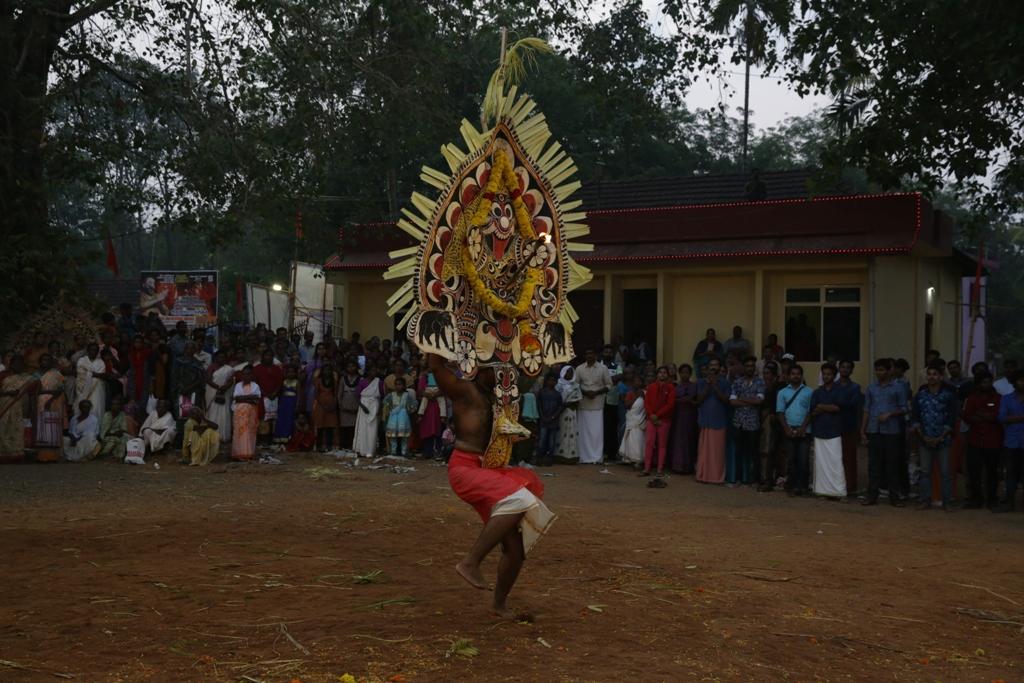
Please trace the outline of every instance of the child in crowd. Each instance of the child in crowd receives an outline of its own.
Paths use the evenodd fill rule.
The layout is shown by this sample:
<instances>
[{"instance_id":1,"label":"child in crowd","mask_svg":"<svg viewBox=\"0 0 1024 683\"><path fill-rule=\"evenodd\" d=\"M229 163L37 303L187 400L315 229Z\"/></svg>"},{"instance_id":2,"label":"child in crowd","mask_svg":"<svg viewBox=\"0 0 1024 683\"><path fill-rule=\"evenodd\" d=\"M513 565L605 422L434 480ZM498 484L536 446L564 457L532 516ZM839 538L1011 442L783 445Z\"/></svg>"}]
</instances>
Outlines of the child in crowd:
<instances>
[{"instance_id":1,"label":"child in crowd","mask_svg":"<svg viewBox=\"0 0 1024 683\"><path fill-rule=\"evenodd\" d=\"M536 464L548 466L552 465L555 452L557 450L560 420L564 405L561 394L556 388L556 378L554 374L548 374L544 380L544 384L538 395L537 400L539 411L539 435L536 454Z\"/></svg>"},{"instance_id":2,"label":"child in crowd","mask_svg":"<svg viewBox=\"0 0 1024 683\"><path fill-rule=\"evenodd\" d=\"M416 401L408 391L404 377L399 376L394 379L394 390L388 394L384 402L385 430L389 454L395 456L409 456L408 439L412 432L412 420L411 415L416 412L418 407Z\"/></svg>"},{"instance_id":3,"label":"child in crowd","mask_svg":"<svg viewBox=\"0 0 1024 683\"><path fill-rule=\"evenodd\" d=\"M305 413L299 413L295 418L292 433L284 449L288 452L309 452L313 451L316 445L316 433Z\"/></svg>"}]
</instances>

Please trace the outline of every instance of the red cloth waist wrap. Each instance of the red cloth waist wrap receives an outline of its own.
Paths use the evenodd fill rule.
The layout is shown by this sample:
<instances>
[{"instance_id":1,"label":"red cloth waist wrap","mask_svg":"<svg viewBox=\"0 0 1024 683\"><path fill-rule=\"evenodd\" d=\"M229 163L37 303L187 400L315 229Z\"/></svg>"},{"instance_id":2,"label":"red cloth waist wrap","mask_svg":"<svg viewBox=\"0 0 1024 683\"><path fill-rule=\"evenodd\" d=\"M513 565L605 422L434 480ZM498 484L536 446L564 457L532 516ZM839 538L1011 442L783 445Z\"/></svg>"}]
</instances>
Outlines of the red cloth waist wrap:
<instances>
[{"instance_id":1,"label":"red cloth waist wrap","mask_svg":"<svg viewBox=\"0 0 1024 683\"><path fill-rule=\"evenodd\" d=\"M452 452L448 465L449 482L453 490L460 499L472 506L486 523L495 504L524 487L539 498L543 497L544 487L539 477L532 471L526 468L516 467L483 468L480 455L464 452L456 449Z\"/></svg>"}]
</instances>

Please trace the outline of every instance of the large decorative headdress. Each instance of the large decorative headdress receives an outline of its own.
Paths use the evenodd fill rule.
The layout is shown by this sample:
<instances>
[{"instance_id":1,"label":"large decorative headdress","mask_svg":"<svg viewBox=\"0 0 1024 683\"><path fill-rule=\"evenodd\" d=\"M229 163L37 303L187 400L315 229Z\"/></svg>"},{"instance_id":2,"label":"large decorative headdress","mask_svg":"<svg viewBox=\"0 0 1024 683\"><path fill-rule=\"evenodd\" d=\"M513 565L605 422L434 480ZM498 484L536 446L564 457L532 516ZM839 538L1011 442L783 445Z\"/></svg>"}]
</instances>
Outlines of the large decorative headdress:
<instances>
[{"instance_id":1,"label":"large decorative headdress","mask_svg":"<svg viewBox=\"0 0 1024 683\"><path fill-rule=\"evenodd\" d=\"M494 430L484 463L493 467L508 463L512 442L530 433L518 424L518 368L530 377L539 374L543 366L572 359L571 330L577 317L566 294L591 279L590 271L573 261L569 251L588 251L593 246L572 241L589 233L579 201L569 201L581 183L572 179L578 168L552 136L544 118L529 95L518 95L515 83L505 90L506 81L514 82L523 74L523 59L536 50L551 51L543 41L524 38L503 54L502 63L491 79L484 102L481 131L464 118L459 129L468 151L449 143L440 149L451 171L447 173L424 166L420 178L440 192L434 201L415 191L411 199L414 210L404 209L397 226L416 239L419 245L390 253L397 262L383 275L387 279L406 279L388 301L390 316L408 308L399 322L412 342L423 350L456 362L464 378L472 379L480 367L493 367L496 381Z\"/></svg>"}]
</instances>

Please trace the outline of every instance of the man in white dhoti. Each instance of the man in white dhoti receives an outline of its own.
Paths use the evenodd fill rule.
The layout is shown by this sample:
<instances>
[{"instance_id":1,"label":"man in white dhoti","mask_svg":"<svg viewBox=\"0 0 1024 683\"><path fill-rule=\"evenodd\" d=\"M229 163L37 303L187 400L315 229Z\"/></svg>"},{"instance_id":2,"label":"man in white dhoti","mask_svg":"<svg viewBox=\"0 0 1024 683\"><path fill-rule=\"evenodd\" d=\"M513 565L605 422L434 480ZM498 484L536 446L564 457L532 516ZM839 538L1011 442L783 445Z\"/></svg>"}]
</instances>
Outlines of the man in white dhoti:
<instances>
[{"instance_id":1,"label":"man in white dhoti","mask_svg":"<svg viewBox=\"0 0 1024 683\"><path fill-rule=\"evenodd\" d=\"M88 343L85 354L77 360L76 367L75 400L79 402L88 401L91 405L91 414L96 417L97 423L101 420L105 410L105 393L106 365L100 357L98 343Z\"/></svg>"},{"instance_id":2,"label":"man in white dhoti","mask_svg":"<svg viewBox=\"0 0 1024 683\"><path fill-rule=\"evenodd\" d=\"M576 376L582 392L583 398L580 403L578 413L578 423L579 435L578 444L579 462L583 464L601 463L604 456L604 417L605 397L613 385L611 375L606 366L596 362L596 351L588 350L585 357L587 361L576 370Z\"/></svg>"},{"instance_id":3,"label":"man in white dhoti","mask_svg":"<svg viewBox=\"0 0 1024 683\"><path fill-rule=\"evenodd\" d=\"M99 421L92 412L93 407L89 401L83 400L78 403L79 412L71 419L67 435L63 439L63 450L66 460L74 462L80 462L93 459L100 449L97 440L99 429Z\"/></svg>"},{"instance_id":4,"label":"man in white dhoti","mask_svg":"<svg viewBox=\"0 0 1024 683\"><path fill-rule=\"evenodd\" d=\"M236 370L229 364L226 352L218 350L214 355L213 362L207 370L207 386L205 392L207 418L218 425L219 438L223 442L231 441L232 435L232 420L231 401L234 385L233 378Z\"/></svg>"},{"instance_id":5,"label":"man in white dhoti","mask_svg":"<svg viewBox=\"0 0 1024 683\"><path fill-rule=\"evenodd\" d=\"M813 392L811 399L811 431L814 437L814 466L813 489L816 495L839 498L846 498L846 482L842 456L842 436L843 426L840 411L843 389L834 383L837 372L836 366L830 362L821 366L822 385Z\"/></svg>"},{"instance_id":6,"label":"man in white dhoti","mask_svg":"<svg viewBox=\"0 0 1024 683\"><path fill-rule=\"evenodd\" d=\"M176 434L176 422L170 411L170 403L166 400L159 400L156 405L156 409L148 415L140 430L140 435L150 453L154 454L162 450L168 445L172 443Z\"/></svg>"}]
</instances>

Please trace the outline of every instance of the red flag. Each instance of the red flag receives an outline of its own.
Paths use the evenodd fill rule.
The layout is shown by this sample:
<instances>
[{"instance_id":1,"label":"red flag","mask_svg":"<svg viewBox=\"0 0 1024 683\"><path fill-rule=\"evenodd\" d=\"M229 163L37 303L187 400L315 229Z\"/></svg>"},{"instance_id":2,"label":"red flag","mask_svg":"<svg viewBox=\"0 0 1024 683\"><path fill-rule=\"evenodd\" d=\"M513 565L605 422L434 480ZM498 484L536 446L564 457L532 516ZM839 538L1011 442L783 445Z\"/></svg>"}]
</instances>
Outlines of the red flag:
<instances>
[{"instance_id":1,"label":"red flag","mask_svg":"<svg viewBox=\"0 0 1024 683\"><path fill-rule=\"evenodd\" d=\"M241 311L244 305L243 284L241 277L236 277L236 311Z\"/></svg>"},{"instance_id":2,"label":"red flag","mask_svg":"<svg viewBox=\"0 0 1024 683\"><path fill-rule=\"evenodd\" d=\"M109 235L106 238L106 267L112 272L115 277L119 277L119 266L117 256L112 239Z\"/></svg>"}]
</instances>

